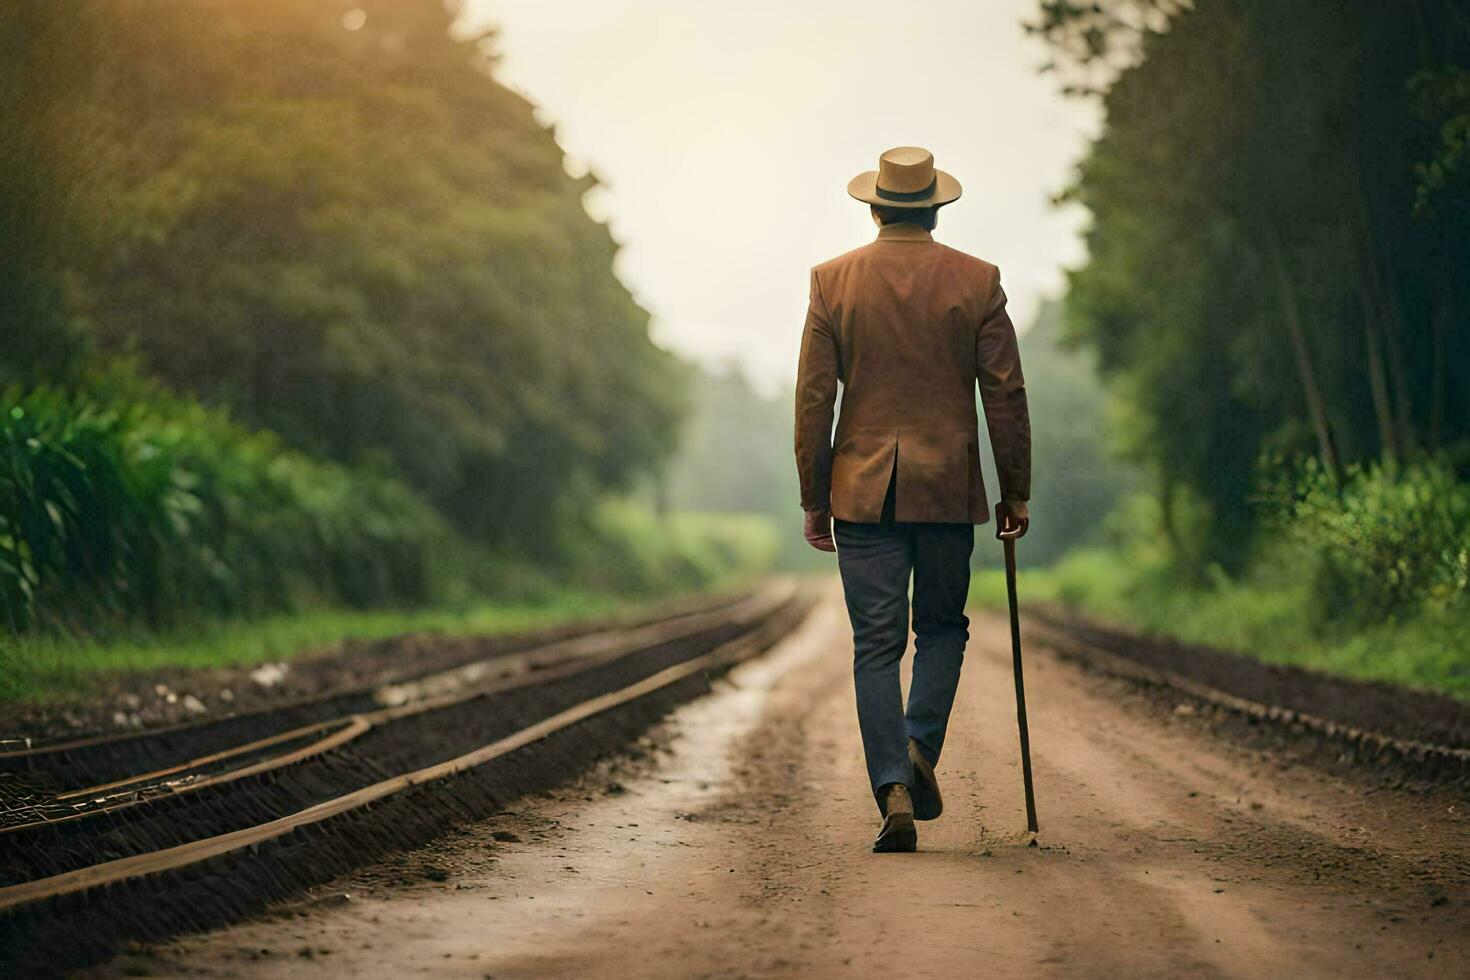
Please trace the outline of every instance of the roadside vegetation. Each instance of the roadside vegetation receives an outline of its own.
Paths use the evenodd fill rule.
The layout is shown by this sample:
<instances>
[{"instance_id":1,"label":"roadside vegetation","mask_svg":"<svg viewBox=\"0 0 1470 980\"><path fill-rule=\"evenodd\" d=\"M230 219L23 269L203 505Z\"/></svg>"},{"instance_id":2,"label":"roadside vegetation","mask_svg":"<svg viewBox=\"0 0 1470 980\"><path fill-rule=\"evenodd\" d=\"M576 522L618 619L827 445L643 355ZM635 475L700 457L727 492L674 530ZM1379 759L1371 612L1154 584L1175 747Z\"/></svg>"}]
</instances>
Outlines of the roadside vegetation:
<instances>
[{"instance_id":1,"label":"roadside vegetation","mask_svg":"<svg viewBox=\"0 0 1470 980\"><path fill-rule=\"evenodd\" d=\"M1442 692L1470 701L1470 493L1444 464L1422 464L1402 473L1381 468L1354 472L1346 486L1324 492L1321 473L1310 469L1294 484L1291 500L1278 503L1280 517L1244 573L1231 575L1218 565L1184 579L1168 541L1159 535L1139 537L1137 527L1158 527L1155 501L1137 496L1111 517L1093 545L1074 549L1055 564L1025 568L1020 577L1021 601L1078 613L1105 623L1254 656L1265 661ZM1003 573L992 568L976 574L971 601L998 611L1006 607Z\"/></svg>"},{"instance_id":2,"label":"roadside vegetation","mask_svg":"<svg viewBox=\"0 0 1470 980\"><path fill-rule=\"evenodd\" d=\"M104 395L94 385L85 393L43 387L9 393L0 425L0 609L12 634L85 623L93 633L135 621L158 628L183 618L265 612L322 603L360 605L427 600L433 591L431 553L449 537L445 525L424 502L390 477L356 471L288 450L271 434L246 430L200 404L127 380Z\"/></svg>"},{"instance_id":3,"label":"roadside vegetation","mask_svg":"<svg viewBox=\"0 0 1470 980\"><path fill-rule=\"evenodd\" d=\"M380 0L344 5L307 0L102 0L82 7L25 2L0 9L0 634L6 671L0 697L20 696L51 683L23 679L184 660L211 663L276 655L291 638L325 643L329 630L388 629L442 617L493 626L531 606L568 613L626 598L721 586L770 563L772 534L758 519L697 521L658 509L652 487L677 446L689 370L649 340L647 316L612 272L617 243L581 206L596 178L568 175L560 148L525 100L492 80L490 40L455 33L455 5L436 0Z\"/></svg>"},{"instance_id":4,"label":"roadside vegetation","mask_svg":"<svg viewBox=\"0 0 1470 980\"><path fill-rule=\"evenodd\" d=\"M1041 3L1032 29L1051 46L1060 83L1079 97L1100 99L1106 122L1062 197L1089 211L1088 262L1070 273L1061 342L1095 361L1107 403L1084 428L1130 463L1136 476L1066 548L1038 544L1038 566L1023 574L1023 600L1049 600L1126 625L1283 662L1470 695L1470 300L1463 271L1470 267L1470 20L1457 0L1404 5L1334 0L1110 0L1097 4ZM1037 474L1037 526L1076 497L1073 484ZM1068 423L1042 405L1036 423L1039 469L1045 442ZM1004 582L988 573L975 583L977 600L1004 603ZM1049 379L1027 374L1041 399Z\"/></svg>"}]
</instances>

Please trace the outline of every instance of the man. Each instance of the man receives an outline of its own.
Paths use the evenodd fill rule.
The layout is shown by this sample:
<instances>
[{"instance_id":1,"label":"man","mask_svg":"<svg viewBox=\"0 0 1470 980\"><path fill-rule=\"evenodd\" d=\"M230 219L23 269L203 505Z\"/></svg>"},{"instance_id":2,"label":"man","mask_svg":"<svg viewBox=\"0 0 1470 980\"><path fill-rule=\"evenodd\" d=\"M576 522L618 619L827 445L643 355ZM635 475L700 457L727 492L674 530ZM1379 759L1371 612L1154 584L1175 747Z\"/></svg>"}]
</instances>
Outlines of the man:
<instances>
[{"instance_id":1,"label":"man","mask_svg":"<svg viewBox=\"0 0 1470 980\"><path fill-rule=\"evenodd\" d=\"M1021 537L1028 525L1030 420L1017 344L996 266L933 241L938 208L961 197L961 186L920 147L898 147L881 154L878 167L849 182L849 195L870 205L879 230L876 241L813 268L797 380L795 442L807 541L818 550L835 551L854 637L857 708L871 786L883 820L873 851L914 851L918 840L914 821L938 818L943 804L935 776L968 637L966 606L974 527L990 518L979 458L975 390L978 383L999 478L998 535ZM911 578L915 655L907 711L903 703L898 668L908 640ZM835 439L832 424L839 381L844 388Z\"/></svg>"}]
</instances>

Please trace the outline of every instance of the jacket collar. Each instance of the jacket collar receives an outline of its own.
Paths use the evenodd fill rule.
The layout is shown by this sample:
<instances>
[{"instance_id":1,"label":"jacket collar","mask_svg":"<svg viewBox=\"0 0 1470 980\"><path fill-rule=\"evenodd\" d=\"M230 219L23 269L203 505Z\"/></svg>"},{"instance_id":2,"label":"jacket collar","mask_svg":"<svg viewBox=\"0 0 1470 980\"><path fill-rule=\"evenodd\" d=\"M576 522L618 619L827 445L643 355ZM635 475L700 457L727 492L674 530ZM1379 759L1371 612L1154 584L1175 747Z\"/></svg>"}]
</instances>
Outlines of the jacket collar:
<instances>
[{"instance_id":1,"label":"jacket collar","mask_svg":"<svg viewBox=\"0 0 1470 980\"><path fill-rule=\"evenodd\" d=\"M930 232L910 223L902 222L881 226L878 232L878 240L883 241L918 242L932 242L933 238Z\"/></svg>"}]
</instances>

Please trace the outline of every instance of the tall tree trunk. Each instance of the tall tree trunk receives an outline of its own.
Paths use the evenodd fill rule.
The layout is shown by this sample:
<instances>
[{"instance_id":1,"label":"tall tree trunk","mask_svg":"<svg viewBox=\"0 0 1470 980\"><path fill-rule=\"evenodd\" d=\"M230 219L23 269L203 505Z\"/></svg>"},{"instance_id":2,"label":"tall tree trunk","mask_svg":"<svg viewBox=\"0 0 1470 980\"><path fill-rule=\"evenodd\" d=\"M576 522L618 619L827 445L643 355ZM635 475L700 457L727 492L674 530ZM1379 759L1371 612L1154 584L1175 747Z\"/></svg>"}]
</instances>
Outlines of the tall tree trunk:
<instances>
[{"instance_id":1,"label":"tall tree trunk","mask_svg":"<svg viewBox=\"0 0 1470 980\"><path fill-rule=\"evenodd\" d=\"M1380 321L1386 341L1387 364L1393 391L1399 445L1406 451L1412 450L1417 442L1413 418L1413 399L1408 385L1402 343L1404 327L1399 305L1398 283L1392 269L1385 270L1376 258L1376 250L1370 240L1368 246L1383 315Z\"/></svg>"},{"instance_id":2,"label":"tall tree trunk","mask_svg":"<svg viewBox=\"0 0 1470 980\"><path fill-rule=\"evenodd\" d=\"M1297 372L1307 404L1310 419L1317 439L1321 460L1331 479L1336 482L1339 475L1339 466L1330 434L1324 402L1317 381L1301 320L1297 297L1276 231L1268 218L1263 224L1269 262L1276 278Z\"/></svg>"},{"instance_id":3,"label":"tall tree trunk","mask_svg":"<svg viewBox=\"0 0 1470 980\"><path fill-rule=\"evenodd\" d=\"M1445 413L1449 367L1446 362L1448 338L1452 305L1452 283L1441 278L1436 287L1431 316L1431 385L1429 438L1431 448L1437 450L1441 446Z\"/></svg>"},{"instance_id":4,"label":"tall tree trunk","mask_svg":"<svg viewBox=\"0 0 1470 980\"><path fill-rule=\"evenodd\" d=\"M1404 451L1412 450L1416 442L1413 421L1413 400L1408 387L1401 341L1403 323L1399 308L1396 281L1392 281L1392 270L1384 271L1375 242L1370 202L1359 170L1358 221L1363 260L1365 264L1368 314L1375 322L1380 341L1380 360L1385 347L1387 371L1392 387L1392 401L1389 409L1396 434L1393 442ZM1388 443L1384 443L1384 452L1389 453ZM1378 396L1375 391L1375 411Z\"/></svg>"},{"instance_id":5,"label":"tall tree trunk","mask_svg":"<svg viewBox=\"0 0 1470 980\"><path fill-rule=\"evenodd\" d=\"M1370 288L1362 283L1360 290L1370 389L1379 436L1379 452L1387 459L1397 460L1400 456L1396 421L1390 400L1384 365L1378 312Z\"/></svg>"}]
</instances>

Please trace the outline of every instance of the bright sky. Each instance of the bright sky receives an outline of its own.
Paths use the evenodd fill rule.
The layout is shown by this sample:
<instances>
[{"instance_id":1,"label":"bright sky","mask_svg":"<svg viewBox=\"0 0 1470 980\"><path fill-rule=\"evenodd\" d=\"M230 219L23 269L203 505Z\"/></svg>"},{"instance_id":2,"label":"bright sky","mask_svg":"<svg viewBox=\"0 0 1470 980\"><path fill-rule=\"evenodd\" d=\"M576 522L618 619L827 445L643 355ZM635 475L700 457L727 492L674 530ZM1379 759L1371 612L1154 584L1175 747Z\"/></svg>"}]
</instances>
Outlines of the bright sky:
<instances>
[{"instance_id":1,"label":"bright sky","mask_svg":"<svg viewBox=\"0 0 1470 980\"><path fill-rule=\"evenodd\" d=\"M1059 292L1064 268L1080 262L1082 213L1050 206L1098 124L1095 106L1059 97L1055 79L1036 73L1046 52L1020 29L1037 0L740 0L467 0L467 21L500 25L501 79L533 100L569 155L569 170L590 167L607 185L588 197L589 212L607 221L623 246L616 271L653 316L656 341L710 364L738 359L764 388L786 384L793 378L811 265L865 243L876 234L865 206L847 197L845 183L891 145L925 145L966 190L962 199L943 210L937 239L1000 265L1016 323L1028 325L1041 297Z\"/></svg>"}]
</instances>

